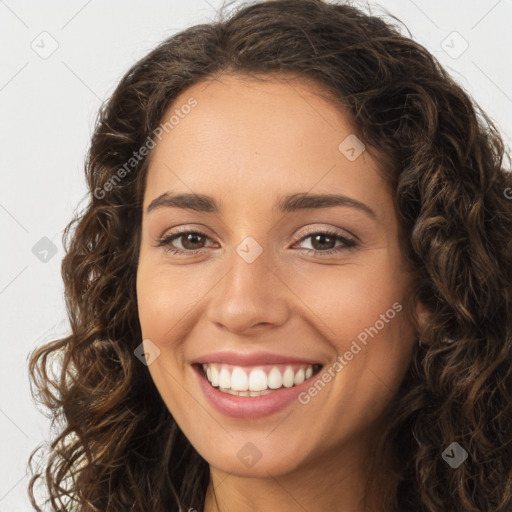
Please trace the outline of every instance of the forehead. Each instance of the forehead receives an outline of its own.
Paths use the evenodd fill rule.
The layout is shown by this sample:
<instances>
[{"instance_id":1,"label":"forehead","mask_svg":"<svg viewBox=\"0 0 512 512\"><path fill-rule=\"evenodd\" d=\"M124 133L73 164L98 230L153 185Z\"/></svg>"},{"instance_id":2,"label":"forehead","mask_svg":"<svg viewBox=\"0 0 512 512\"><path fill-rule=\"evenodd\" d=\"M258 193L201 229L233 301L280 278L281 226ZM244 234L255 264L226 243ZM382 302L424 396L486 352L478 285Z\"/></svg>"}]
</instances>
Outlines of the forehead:
<instances>
[{"instance_id":1,"label":"forehead","mask_svg":"<svg viewBox=\"0 0 512 512\"><path fill-rule=\"evenodd\" d=\"M197 83L183 91L168 108L162 120L164 122L174 115L173 128L164 134L152 152L147 179L145 206L157 195L169 190L224 195L226 200L249 194L274 198L282 193L311 191L349 193L364 201L379 201L386 188L375 161L365 150L354 160L350 160L340 149L340 145L355 136L355 130L348 115L343 113L330 99L318 95L319 90L309 82L298 80L289 81L277 78L266 81L245 77L231 75ZM192 109L182 107L193 99L196 103Z\"/></svg>"}]
</instances>

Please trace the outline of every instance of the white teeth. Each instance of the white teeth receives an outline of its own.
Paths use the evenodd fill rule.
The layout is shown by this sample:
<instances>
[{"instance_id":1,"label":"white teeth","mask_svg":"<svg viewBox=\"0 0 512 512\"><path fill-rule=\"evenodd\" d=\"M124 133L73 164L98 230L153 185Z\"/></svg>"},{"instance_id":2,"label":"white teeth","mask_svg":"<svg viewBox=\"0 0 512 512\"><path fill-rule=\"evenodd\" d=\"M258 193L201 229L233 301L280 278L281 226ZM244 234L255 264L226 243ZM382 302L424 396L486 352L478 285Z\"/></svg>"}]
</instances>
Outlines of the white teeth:
<instances>
[{"instance_id":1,"label":"white teeth","mask_svg":"<svg viewBox=\"0 0 512 512\"><path fill-rule=\"evenodd\" d=\"M293 387L294 383L294 377L295 375L292 368L291 367L287 367L284 372L282 382L283 380L283 385L287 388Z\"/></svg>"},{"instance_id":2,"label":"white teeth","mask_svg":"<svg viewBox=\"0 0 512 512\"><path fill-rule=\"evenodd\" d=\"M211 380L209 379L213 386L216 387L219 385L219 374L218 369L214 366L212 366L211 369Z\"/></svg>"},{"instance_id":3,"label":"white teeth","mask_svg":"<svg viewBox=\"0 0 512 512\"><path fill-rule=\"evenodd\" d=\"M282 385L282 375L280 371L276 368L274 368L276 367L272 368L268 376L268 388L273 389L277 389L281 387Z\"/></svg>"},{"instance_id":4,"label":"white teeth","mask_svg":"<svg viewBox=\"0 0 512 512\"><path fill-rule=\"evenodd\" d=\"M235 367L232 372L231 377L231 384L230 386L232 390L237 391L247 391L249 388L247 375L243 369L239 367Z\"/></svg>"},{"instance_id":5,"label":"white teeth","mask_svg":"<svg viewBox=\"0 0 512 512\"><path fill-rule=\"evenodd\" d=\"M303 369L300 369L295 375L294 380L294 384L297 385L302 383L305 379L305 373Z\"/></svg>"},{"instance_id":6,"label":"white teeth","mask_svg":"<svg viewBox=\"0 0 512 512\"><path fill-rule=\"evenodd\" d=\"M248 397L258 396L270 393L282 387L289 388L300 384L313 375L313 365L300 367L296 372L291 365L285 366L283 372L276 366L271 368L267 375L263 368L259 367L255 367L248 374L246 368L235 366L229 366L217 364L210 364L204 363L202 366L207 379L213 387L218 387L220 391L236 395Z\"/></svg>"},{"instance_id":7,"label":"white teeth","mask_svg":"<svg viewBox=\"0 0 512 512\"><path fill-rule=\"evenodd\" d=\"M264 371L260 369L255 369L251 371L249 378L249 389L252 391L261 391L267 389L267 377Z\"/></svg>"},{"instance_id":8,"label":"white teeth","mask_svg":"<svg viewBox=\"0 0 512 512\"><path fill-rule=\"evenodd\" d=\"M224 388L230 388L231 384L231 377L230 373L228 369L223 367L220 372L219 377L219 387Z\"/></svg>"}]
</instances>

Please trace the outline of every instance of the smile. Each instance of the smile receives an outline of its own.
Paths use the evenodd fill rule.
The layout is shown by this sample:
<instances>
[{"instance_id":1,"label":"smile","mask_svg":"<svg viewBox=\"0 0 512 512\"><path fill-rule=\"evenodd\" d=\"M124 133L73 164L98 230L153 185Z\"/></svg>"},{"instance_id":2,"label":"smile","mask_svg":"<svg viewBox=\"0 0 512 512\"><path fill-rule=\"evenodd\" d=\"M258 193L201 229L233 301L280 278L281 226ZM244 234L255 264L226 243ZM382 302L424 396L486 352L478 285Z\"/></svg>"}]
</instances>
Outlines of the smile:
<instances>
[{"instance_id":1,"label":"smile","mask_svg":"<svg viewBox=\"0 0 512 512\"><path fill-rule=\"evenodd\" d=\"M293 387L299 385L320 371L322 366L317 364L285 364L263 365L248 367L214 363L202 363L201 367L203 375L211 385L223 393L244 397L257 397L273 393L281 389Z\"/></svg>"},{"instance_id":2,"label":"smile","mask_svg":"<svg viewBox=\"0 0 512 512\"><path fill-rule=\"evenodd\" d=\"M222 351L199 356L190 363L201 393L211 407L221 414L232 418L253 420L271 415L299 403L297 396L310 386L315 376L322 370L324 363L309 357L295 357L284 354L261 352L244 353L240 352Z\"/></svg>"}]
</instances>

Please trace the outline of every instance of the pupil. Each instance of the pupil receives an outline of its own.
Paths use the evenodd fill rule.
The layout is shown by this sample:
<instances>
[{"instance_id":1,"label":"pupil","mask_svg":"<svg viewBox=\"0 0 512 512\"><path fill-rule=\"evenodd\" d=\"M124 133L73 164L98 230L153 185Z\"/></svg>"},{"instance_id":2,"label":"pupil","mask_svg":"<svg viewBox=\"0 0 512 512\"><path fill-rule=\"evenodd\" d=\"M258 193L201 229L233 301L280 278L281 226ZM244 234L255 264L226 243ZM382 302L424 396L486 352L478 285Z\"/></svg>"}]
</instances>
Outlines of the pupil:
<instances>
[{"instance_id":1,"label":"pupil","mask_svg":"<svg viewBox=\"0 0 512 512\"><path fill-rule=\"evenodd\" d=\"M326 239L332 243L333 239L329 236L323 235L318 235L313 238L313 246L315 246L315 244L317 241L317 240L322 238ZM318 248L326 248L325 245L320 244L320 247ZM331 248L330 246L329 248Z\"/></svg>"},{"instance_id":2,"label":"pupil","mask_svg":"<svg viewBox=\"0 0 512 512\"><path fill-rule=\"evenodd\" d=\"M195 249L195 247L187 247L187 245L191 240L191 238L196 238L201 237L201 235L195 234L189 234L185 239L184 247L191 249ZM192 241L192 246L194 243L192 239Z\"/></svg>"}]
</instances>

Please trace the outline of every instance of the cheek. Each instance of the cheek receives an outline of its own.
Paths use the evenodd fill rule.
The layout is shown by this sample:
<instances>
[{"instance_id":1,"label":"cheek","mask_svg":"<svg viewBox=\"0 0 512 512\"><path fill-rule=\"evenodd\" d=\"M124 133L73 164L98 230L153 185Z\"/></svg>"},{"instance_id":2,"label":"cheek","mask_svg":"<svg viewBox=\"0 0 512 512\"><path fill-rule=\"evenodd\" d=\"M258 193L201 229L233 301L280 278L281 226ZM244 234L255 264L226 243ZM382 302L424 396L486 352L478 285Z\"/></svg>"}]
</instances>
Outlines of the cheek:
<instances>
[{"instance_id":1,"label":"cheek","mask_svg":"<svg viewBox=\"0 0 512 512\"><path fill-rule=\"evenodd\" d=\"M190 327L186 325L187 321L187 312L197 300L193 291L186 283L183 273L172 271L153 259L141 253L137 275L137 297L139 321L141 326L143 340L149 338L159 350L159 355L147 368L162 398L171 412L179 417L183 416L180 398L183 394L183 364L182 349L178 341L183 338Z\"/></svg>"},{"instance_id":2,"label":"cheek","mask_svg":"<svg viewBox=\"0 0 512 512\"><path fill-rule=\"evenodd\" d=\"M161 342L169 337L169 330L174 328L179 329L183 319L196 307L199 301L206 293L203 289L207 286L208 280L203 272L200 279L178 266L172 268L156 261L152 262L150 258L141 258L137 274L137 295L139 318L142 330L144 336L149 337L153 336Z\"/></svg>"},{"instance_id":3,"label":"cheek","mask_svg":"<svg viewBox=\"0 0 512 512\"><path fill-rule=\"evenodd\" d=\"M335 380L338 393L351 395L370 407L377 403L386 402L397 388L409 363L414 337L412 329L404 315L405 287L407 283L407 275L399 272L398 267L386 251L382 251L371 265L352 264L336 268L330 272L318 271L313 275L296 275L293 289L307 306L309 319L343 360L332 372L342 378Z\"/></svg>"},{"instance_id":4,"label":"cheek","mask_svg":"<svg viewBox=\"0 0 512 512\"><path fill-rule=\"evenodd\" d=\"M382 326L381 316L389 312L386 318L390 317L393 324L396 311L403 306L405 285L407 276L399 272L384 250L372 265L353 262L341 266L319 267L312 272L311 268L288 274L286 278L294 292L309 312L308 315L322 333L336 348L343 349L348 341L357 337L357 335L378 322L378 328ZM401 305L393 309L394 303Z\"/></svg>"}]
</instances>

